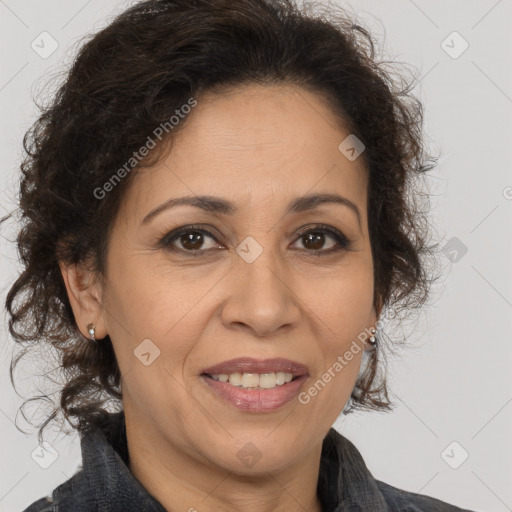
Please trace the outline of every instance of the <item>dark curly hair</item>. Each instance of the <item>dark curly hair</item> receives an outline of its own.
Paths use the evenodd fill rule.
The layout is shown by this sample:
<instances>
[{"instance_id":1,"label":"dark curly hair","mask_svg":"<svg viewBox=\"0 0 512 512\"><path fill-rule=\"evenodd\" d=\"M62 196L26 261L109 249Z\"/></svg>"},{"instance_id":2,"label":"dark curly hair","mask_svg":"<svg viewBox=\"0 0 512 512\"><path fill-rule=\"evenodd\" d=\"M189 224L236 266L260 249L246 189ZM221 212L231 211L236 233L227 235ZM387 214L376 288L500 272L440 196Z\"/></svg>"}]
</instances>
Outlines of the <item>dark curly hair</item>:
<instances>
[{"instance_id":1,"label":"dark curly hair","mask_svg":"<svg viewBox=\"0 0 512 512\"><path fill-rule=\"evenodd\" d=\"M368 222L374 265L374 302L378 312L391 309L397 317L425 304L433 279L428 263L437 244L429 245L428 194L422 191L426 172L434 167L436 159L426 153L422 134L423 110L421 102L411 94L414 80L408 82L401 73L394 74L393 63L378 60L370 31L340 10L310 12L307 4L300 9L292 0L144 0L130 7L82 45L68 72L47 106L37 104L41 114L24 135L19 197L20 226L16 242L23 269L6 296L10 333L21 349L11 361L10 376L14 386L13 370L26 352L38 346L53 349L59 399L38 430L40 442L43 429L60 414L79 432L105 424L110 404L121 406L120 372L109 336L100 343L91 343L79 332L58 263L87 263L103 277L110 234L123 195L135 174L136 168L112 188L106 201L97 200L94 192L142 147L157 127L163 124L193 97L200 98L202 93L251 84L287 84L313 92L325 98L333 113L367 147L362 155L368 170ZM351 394L346 412L358 408L391 410L386 384L384 340L381 336ZM136 167L148 167L158 162L174 133L187 126L183 119ZM31 400L49 399L45 394L25 400L20 410Z\"/></svg>"}]
</instances>

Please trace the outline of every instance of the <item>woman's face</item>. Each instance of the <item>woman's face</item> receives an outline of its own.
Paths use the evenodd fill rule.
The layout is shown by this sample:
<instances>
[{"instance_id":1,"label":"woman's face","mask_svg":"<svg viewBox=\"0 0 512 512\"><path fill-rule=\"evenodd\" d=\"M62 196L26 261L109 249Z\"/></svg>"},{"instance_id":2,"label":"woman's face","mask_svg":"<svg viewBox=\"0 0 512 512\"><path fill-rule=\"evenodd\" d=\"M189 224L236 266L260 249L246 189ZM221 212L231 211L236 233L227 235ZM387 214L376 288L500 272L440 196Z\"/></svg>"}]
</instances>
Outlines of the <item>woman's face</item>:
<instances>
[{"instance_id":1,"label":"woman's face","mask_svg":"<svg viewBox=\"0 0 512 512\"><path fill-rule=\"evenodd\" d=\"M373 266L367 222L367 174L362 157L351 161L338 147L350 134L338 126L321 97L292 86L276 87L251 85L226 94L201 96L166 158L153 168L138 170L121 206L109 246L102 315L96 323L96 339L110 334L122 375L124 410L140 431L204 463L241 473L274 470L297 461L317 447L344 407L353 388L360 366L362 350L353 350L350 362L344 356L360 333L375 325L376 317L373 305ZM237 406L213 391L201 374L205 368L242 356L258 359L285 358L306 365L308 374L297 393L283 405L260 410L239 400ZM185 204L162 210L144 221L148 214L171 199L205 196L233 204L232 210L206 210ZM297 198L319 194L338 194L352 203L358 211L340 202L305 203L309 208L288 208ZM251 470L241 455L246 450L259 452L257 464ZM333 235L319 230L320 223L351 242L347 247ZM179 236L161 241L174 229L195 225ZM307 392L317 382L316 392Z\"/></svg>"}]
</instances>

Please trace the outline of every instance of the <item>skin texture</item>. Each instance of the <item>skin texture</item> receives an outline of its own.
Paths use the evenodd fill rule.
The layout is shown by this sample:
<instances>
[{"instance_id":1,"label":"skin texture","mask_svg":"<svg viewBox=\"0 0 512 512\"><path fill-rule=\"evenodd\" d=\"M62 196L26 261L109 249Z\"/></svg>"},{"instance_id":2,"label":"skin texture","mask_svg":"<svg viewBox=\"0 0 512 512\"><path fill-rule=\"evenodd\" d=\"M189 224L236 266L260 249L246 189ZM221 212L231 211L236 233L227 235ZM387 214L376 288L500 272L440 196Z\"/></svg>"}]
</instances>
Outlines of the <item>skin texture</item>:
<instances>
[{"instance_id":1,"label":"skin texture","mask_svg":"<svg viewBox=\"0 0 512 512\"><path fill-rule=\"evenodd\" d=\"M275 86L248 85L222 94L203 94L175 139L168 155L155 167L138 171L123 201L109 245L106 279L102 287L83 267L61 267L77 323L87 338L87 323L96 325L96 340L110 335L121 371L131 472L167 510L231 511L322 510L316 494L322 440L343 409L354 386L361 362L362 350L304 406L296 400L270 413L243 412L214 395L198 376L205 367L236 357L285 357L308 365L310 377L301 390L307 390L349 347L361 332L374 326L378 316L373 304L373 266L367 219L367 172L362 157L350 162L337 147L350 134L332 118L331 110L319 95L289 85ZM147 225L141 225L144 215L171 197L206 194L234 201L241 211L231 216L207 213L188 205L157 214ZM204 234L201 257L186 256L186 237L174 239L175 253L157 244L171 229L197 223L213 232L216 239ZM300 195L337 192L357 205L361 215L361 227L355 213L345 205L325 204L311 211L285 215L286 204ZM329 234L316 244L297 234L300 228L309 227L313 233L320 222L340 231L352 242L351 251L325 252L337 243ZM236 253L236 247L250 235L264 250L250 265ZM147 367L133 353L143 339L150 339L161 352ZM248 442L255 444L262 458L249 468L236 455ZM323 256L310 255L316 248L324 252Z\"/></svg>"}]
</instances>

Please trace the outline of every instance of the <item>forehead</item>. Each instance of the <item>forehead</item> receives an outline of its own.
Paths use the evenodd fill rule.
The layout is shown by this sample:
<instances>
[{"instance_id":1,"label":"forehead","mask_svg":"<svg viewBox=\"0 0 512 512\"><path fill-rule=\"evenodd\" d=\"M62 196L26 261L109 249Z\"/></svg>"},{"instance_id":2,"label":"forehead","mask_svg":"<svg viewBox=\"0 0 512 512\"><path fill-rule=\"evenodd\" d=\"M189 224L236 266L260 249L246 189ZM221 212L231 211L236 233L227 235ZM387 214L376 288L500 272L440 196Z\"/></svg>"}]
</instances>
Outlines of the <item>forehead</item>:
<instances>
[{"instance_id":1,"label":"forehead","mask_svg":"<svg viewBox=\"0 0 512 512\"><path fill-rule=\"evenodd\" d=\"M127 202L138 211L137 217L141 217L154 206L172 197L191 194L220 196L228 198L240 205L275 205L276 201L285 203L297 196L315 192L337 192L363 206L366 199L367 171L362 157L350 162L337 147L350 134L334 117L328 104L322 97L295 86L270 86L250 85L219 94L207 93L197 98L197 106L189 113L183 130L175 133L169 153L154 167L137 171L133 185L127 192Z\"/></svg>"}]
</instances>

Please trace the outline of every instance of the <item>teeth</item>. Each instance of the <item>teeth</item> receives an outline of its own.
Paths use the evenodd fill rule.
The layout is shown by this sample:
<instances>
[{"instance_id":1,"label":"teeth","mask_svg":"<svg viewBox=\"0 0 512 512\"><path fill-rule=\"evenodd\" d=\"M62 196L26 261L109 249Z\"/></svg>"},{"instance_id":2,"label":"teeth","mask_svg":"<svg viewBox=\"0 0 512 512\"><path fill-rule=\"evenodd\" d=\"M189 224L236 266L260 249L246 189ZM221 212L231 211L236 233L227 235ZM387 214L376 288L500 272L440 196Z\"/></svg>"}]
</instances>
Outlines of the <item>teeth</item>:
<instances>
[{"instance_id":1,"label":"teeth","mask_svg":"<svg viewBox=\"0 0 512 512\"><path fill-rule=\"evenodd\" d=\"M285 383L290 382L293 378L293 374L284 372L257 374L259 373L244 373L237 372L230 374L225 374L211 375L212 379L224 382L229 382L231 385L245 389L267 389L282 385Z\"/></svg>"}]
</instances>

